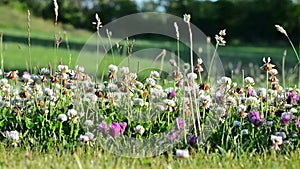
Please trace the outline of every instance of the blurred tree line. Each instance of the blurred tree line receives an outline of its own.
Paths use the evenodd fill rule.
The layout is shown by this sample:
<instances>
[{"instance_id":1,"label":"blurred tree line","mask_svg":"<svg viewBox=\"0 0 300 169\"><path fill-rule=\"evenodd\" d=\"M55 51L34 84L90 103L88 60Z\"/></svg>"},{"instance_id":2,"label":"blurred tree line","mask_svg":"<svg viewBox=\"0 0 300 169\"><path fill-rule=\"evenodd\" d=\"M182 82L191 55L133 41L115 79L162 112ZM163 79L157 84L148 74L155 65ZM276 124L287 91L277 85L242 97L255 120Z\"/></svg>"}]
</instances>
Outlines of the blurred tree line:
<instances>
[{"instance_id":1,"label":"blurred tree line","mask_svg":"<svg viewBox=\"0 0 300 169\"><path fill-rule=\"evenodd\" d=\"M196 25L206 34L212 36L222 29L226 28L228 33L228 39L238 44L239 42L248 43L266 43L270 44L277 43L279 39L283 39L281 35L275 30L274 25L279 24L283 26L294 40L299 40L300 34L300 0L220 0L216 1L200 0L57 0L59 5L59 21L65 23L71 24L75 27L96 31L91 23L94 19L95 13L99 13L103 24L107 23L117 18L133 13L149 11L158 11L173 14L181 17L186 13L190 13L192 17L191 22ZM21 4L24 10L30 9L33 14L40 16L46 19L54 19L53 0L0 0L0 5L4 4L9 5L15 3Z\"/></svg>"}]
</instances>

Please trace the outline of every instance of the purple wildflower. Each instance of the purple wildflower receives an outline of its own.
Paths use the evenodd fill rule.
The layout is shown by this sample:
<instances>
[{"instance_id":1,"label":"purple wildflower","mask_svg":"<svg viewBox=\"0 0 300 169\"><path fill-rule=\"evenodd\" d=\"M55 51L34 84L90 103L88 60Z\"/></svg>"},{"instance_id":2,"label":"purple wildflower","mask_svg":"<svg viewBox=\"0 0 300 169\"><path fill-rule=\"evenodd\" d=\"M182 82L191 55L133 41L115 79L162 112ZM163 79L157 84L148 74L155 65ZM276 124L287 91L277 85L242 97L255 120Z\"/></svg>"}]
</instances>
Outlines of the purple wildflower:
<instances>
[{"instance_id":1,"label":"purple wildflower","mask_svg":"<svg viewBox=\"0 0 300 169\"><path fill-rule=\"evenodd\" d=\"M288 125L291 119L291 114L289 113L283 113L280 121L282 125L286 126L287 125Z\"/></svg>"},{"instance_id":2,"label":"purple wildflower","mask_svg":"<svg viewBox=\"0 0 300 169\"><path fill-rule=\"evenodd\" d=\"M256 96L256 92L253 88L249 88L248 91L248 97L252 96Z\"/></svg>"},{"instance_id":3,"label":"purple wildflower","mask_svg":"<svg viewBox=\"0 0 300 169\"><path fill-rule=\"evenodd\" d=\"M98 129L98 130L102 132L104 134L106 134L108 130L107 123L104 121L103 121L99 124Z\"/></svg>"},{"instance_id":4,"label":"purple wildflower","mask_svg":"<svg viewBox=\"0 0 300 169\"><path fill-rule=\"evenodd\" d=\"M167 140L171 141L172 142L178 139L179 134L176 132L171 132L166 135Z\"/></svg>"},{"instance_id":5,"label":"purple wildflower","mask_svg":"<svg viewBox=\"0 0 300 169\"><path fill-rule=\"evenodd\" d=\"M187 138L187 140L188 144L189 144L194 147L195 146L197 145L198 141L198 137L193 135L189 135Z\"/></svg>"},{"instance_id":6,"label":"purple wildflower","mask_svg":"<svg viewBox=\"0 0 300 169\"><path fill-rule=\"evenodd\" d=\"M295 122L296 127L299 128L300 126L300 118L297 118Z\"/></svg>"},{"instance_id":7,"label":"purple wildflower","mask_svg":"<svg viewBox=\"0 0 300 169\"><path fill-rule=\"evenodd\" d=\"M293 90L291 92L290 90L287 94L287 103L290 104L296 103L299 99L296 92Z\"/></svg>"},{"instance_id":8,"label":"purple wildflower","mask_svg":"<svg viewBox=\"0 0 300 169\"><path fill-rule=\"evenodd\" d=\"M250 112L248 115L250 122L256 126L257 127L261 125L261 121L259 112L257 111L253 111L255 112Z\"/></svg>"},{"instance_id":9,"label":"purple wildflower","mask_svg":"<svg viewBox=\"0 0 300 169\"><path fill-rule=\"evenodd\" d=\"M177 116L176 121L175 128L179 130L183 130L184 128L184 122L182 118L178 117Z\"/></svg>"},{"instance_id":10,"label":"purple wildflower","mask_svg":"<svg viewBox=\"0 0 300 169\"><path fill-rule=\"evenodd\" d=\"M168 97L171 98L171 99L176 97L177 95L175 91L173 90L169 92Z\"/></svg>"},{"instance_id":11,"label":"purple wildflower","mask_svg":"<svg viewBox=\"0 0 300 169\"><path fill-rule=\"evenodd\" d=\"M127 123L125 122L120 122L119 124L121 128L121 129L122 134L125 130L127 126Z\"/></svg>"},{"instance_id":12,"label":"purple wildflower","mask_svg":"<svg viewBox=\"0 0 300 169\"><path fill-rule=\"evenodd\" d=\"M110 122L110 135L113 137L121 135L121 128L120 124L116 122L112 122L111 124Z\"/></svg>"}]
</instances>

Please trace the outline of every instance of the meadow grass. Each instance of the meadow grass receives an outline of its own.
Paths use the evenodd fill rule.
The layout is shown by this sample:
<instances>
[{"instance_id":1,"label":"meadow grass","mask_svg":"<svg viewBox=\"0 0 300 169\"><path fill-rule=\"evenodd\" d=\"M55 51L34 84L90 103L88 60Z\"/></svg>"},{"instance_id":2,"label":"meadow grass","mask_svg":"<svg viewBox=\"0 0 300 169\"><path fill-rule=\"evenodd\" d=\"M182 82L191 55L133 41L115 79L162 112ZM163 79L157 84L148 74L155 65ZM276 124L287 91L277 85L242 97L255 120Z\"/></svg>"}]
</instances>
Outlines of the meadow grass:
<instances>
[{"instance_id":1,"label":"meadow grass","mask_svg":"<svg viewBox=\"0 0 300 169\"><path fill-rule=\"evenodd\" d=\"M17 169L30 168L73 168L106 168L104 169L117 168L123 169L132 168L147 168L151 169L164 168L168 169L187 168L231 168L235 169L252 168L261 168L284 169L296 169L300 164L299 156L300 156L299 150L286 155L271 154L267 155L257 155L249 156L248 154L244 154L238 157L229 152L222 156L215 154L206 154L202 152L192 155L192 158L182 160L182 159L167 158L173 154L141 159L135 158L129 158L116 156L105 151L95 150L89 150L88 152L82 147L73 152L63 150L59 151L50 151L46 153L14 149L7 151L3 149L0 152L1 157L0 162L0 168L13 168Z\"/></svg>"},{"instance_id":2,"label":"meadow grass","mask_svg":"<svg viewBox=\"0 0 300 169\"><path fill-rule=\"evenodd\" d=\"M281 88L276 76L278 72L274 69L270 59L265 59L261 68L266 74L261 82L243 73L242 83L234 84L230 77L221 77L217 82L216 91L212 91L204 85L209 85L196 80L197 74L186 71L183 78L177 78L174 74L165 82L160 82L163 73L149 70L140 74L139 70L153 64L153 60L145 55L140 61L128 58L132 53L114 54L115 48L98 63L97 53L90 53L91 63L98 68L98 73L105 78L95 82L86 75L84 68L76 67L79 52L90 34L83 31L69 29L68 38L70 43L53 50L53 34L65 31L63 26L49 27L50 22L32 18L30 34L31 42L29 55L25 38L28 30L20 24L26 21L26 15L10 25L5 23L18 16L18 11L0 22L0 31L4 33L3 51L5 71L14 70L27 71L30 60L35 74L24 73L18 80L15 71L9 71L1 82L1 126L0 168L141 168L298 168L300 163L299 138L297 134L300 130L299 105L300 100L299 91L294 88ZM225 63L232 62L234 68L237 60L241 60L240 68L251 62L261 66L263 56L272 55L272 63L281 63L282 53L287 48L287 55L284 63L287 67L296 61L291 56L292 51L288 47L248 46L229 46L217 50ZM122 143L123 136L140 139L156 137L158 133L163 133L162 143L169 143L178 140L182 141L172 150L153 157L140 159L121 157L110 152L115 148L120 148L126 150ZM223 123L213 128L212 134L203 142L200 138L203 131L204 124L210 116ZM131 119L131 113L152 112L159 113L158 118L150 122L138 122L135 118ZM163 48L161 41L139 40L134 46L137 50L145 48ZM166 41L163 46L175 53L179 48L179 43ZM190 157L186 159L179 159L180 155L173 150L181 148L189 150ZM180 50L180 56L193 63L193 51ZM183 138L173 138L169 136L183 130L186 134ZM194 128L183 118L192 116L196 113L198 118L193 117ZM142 146L144 151L151 151L156 147ZM105 150L111 142L117 145L108 151ZM255 77L262 73L256 70L249 74ZM46 68L50 65L55 68L56 72L52 72ZM294 84L287 79L286 86L290 87ZM193 98L196 102L195 106L197 111L193 112ZM258 88L257 82L265 87L262 93L262 88ZM0 7L0 11L8 12L6 8ZM192 140L187 134L191 134L197 140ZM72 48L72 43L78 44L76 49ZM221 113L214 116L213 109ZM201 67L202 61L194 64ZM177 66L173 66L173 71L178 71ZM107 43L112 46L110 36ZM166 85L170 80L173 86ZM138 125L145 130L136 129ZM156 63L158 70L161 63ZM129 148L132 144L125 143ZM130 64L132 69L126 68ZM62 62L59 66L57 61ZM135 141L136 145L141 142ZM96 139L94 135L99 134ZM121 62L125 63L120 67ZM162 56L162 66L164 61ZM190 99L190 103L185 100Z\"/></svg>"}]
</instances>

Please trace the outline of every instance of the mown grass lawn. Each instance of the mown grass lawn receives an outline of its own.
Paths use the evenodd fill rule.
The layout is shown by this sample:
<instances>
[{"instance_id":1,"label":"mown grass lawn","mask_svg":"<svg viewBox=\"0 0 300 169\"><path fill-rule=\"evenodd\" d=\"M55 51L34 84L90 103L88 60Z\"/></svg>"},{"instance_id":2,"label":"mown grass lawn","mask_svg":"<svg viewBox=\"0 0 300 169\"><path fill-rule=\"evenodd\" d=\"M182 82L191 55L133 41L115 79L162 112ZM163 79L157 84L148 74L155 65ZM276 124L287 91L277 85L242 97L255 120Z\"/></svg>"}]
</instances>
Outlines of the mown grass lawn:
<instances>
[{"instance_id":1,"label":"mown grass lawn","mask_svg":"<svg viewBox=\"0 0 300 169\"><path fill-rule=\"evenodd\" d=\"M1 157L0 162L0 168L12 168L16 169L23 168L75 168L83 169L92 168L100 168L111 169L143 168L155 169L162 168L168 169L187 168L232 168L236 169L251 168L290 169L294 168L295 169L299 168L300 162L299 158L300 154L298 150L290 154L286 155L273 154L265 155L253 155L245 154L237 157L232 153L228 153L223 155L199 153L192 155L192 158L186 159L175 159L172 154L168 154L169 156L164 155L148 158L133 158L119 157L109 153L96 150L85 152L84 148L78 149L73 153L65 150L55 151L44 153L21 150L17 149L7 150L2 149L0 152Z\"/></svg>"}]
</instances>

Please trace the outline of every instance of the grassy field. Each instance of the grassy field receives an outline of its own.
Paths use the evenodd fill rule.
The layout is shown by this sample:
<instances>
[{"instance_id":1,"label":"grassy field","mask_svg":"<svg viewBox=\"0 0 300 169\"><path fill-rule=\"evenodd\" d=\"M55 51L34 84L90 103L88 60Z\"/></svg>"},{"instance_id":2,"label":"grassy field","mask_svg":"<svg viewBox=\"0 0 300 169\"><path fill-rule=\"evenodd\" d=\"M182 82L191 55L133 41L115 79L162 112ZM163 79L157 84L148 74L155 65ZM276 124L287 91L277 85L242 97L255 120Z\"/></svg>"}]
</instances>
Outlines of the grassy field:
<instances>
[{"instance_id":1,"label":"grassy field","mask_svg":"<svg viewBox=\"0 0 300 169\"><path fill-rule=\"evenodd\" d=\"M168 154L169 157L165 156L159 156L157 157L140 159L136 158L128 158L115 156L106 152L96 151L85 153L83 148L73 153L63 150L59 152L55 151L46 153L41 153L19 150L11 150L8 152L1 150L0 155L1 153L0 166L2 168L13 168L17 169L22 168L64 168L106 168L104 169L117 168L123 169L132 168L147 168L152 169L163 168L167 169L188 168L230 168L234 169L253 168L291 169L296 169L300 164L299 157L300 153L297 151L288 155L279 155L275 154L267 155L256 155L252 156L246 155L235 157L233 153L228 153L221 156L202 153L195 154L189 159L176 159L172 158L172 154Z\"/></svg>"},{"instance_id":2,"label":"grassy field","mask_svg":"<svg viewBox=\"0 0 300 169\"><path fill-rule=\"evenodd\" d=\"M20 147L12 147L8 146L3 142L0 148L0 168L116 168L220 168L299 168L300 162L299 158L300 154L299 148L292 151L282 152L262 153L258 154L248 153L225 152L219 151L216 153L206 153L201 149L196 153L191 151L191 157L187 159L176 159L172 153L150 158L137 159L131 158L119 157L102 150L101 146L91 147L84 145L72 151L65 147L61 148L57 147L44 152L39 151L25 144ZM3 55L5 70L18 70L22 71L29 70L30 60L34 70L34 72L38 72L39 68L45 67L49 64L56 65L61 61L71 67L81 63L82 60L77 60L84 45L93 33L82 30L77 30L69 26L59 24L56 28L52 21L45 21L40 18L32 16L31 21L31 43L30 52L27 42L28 38L27 25L27 14L23 12L8 9L4 7L0 7L0 12L7 15L0 15L0 32L3 32L3 42L1 54ZM241 78L241 70L245 68L246 76L250 75L255 77L262 73L258 66L263 66L262 57L272 57L272 61L281 71L281 64L282 54L285 49L287 50L286 69L292 68L296 60L294 54L289 46L238 46L230 45L230 39L228 45L220 48L218 52L229 77L232 70L241 81L245 81ZM64 104L61 104L62 108L54 112L53 119L48 120L46 115L38 115L32 119L25 117L33 114L27 112L27 107L23 109L25 115L20 117L25 118L24 123L25 128L29 132L28 126L32 126L49 133L59 130L60 135L62 130L58 128L58 124L63 124L57 121L57 114L66 113ZM127 57L115 54L115 56L107 55L99 64L97 58L89 61L95 66L98 62L99 71L106 74L107 66L114 61L117 65L122 62L126 65L129 61L135 69L143 68L152 64L152 60L147 56L140 62L133 60L127 61ZM261 141L269 148L270 140L269 135L274 133L268 130L268 137L261 134L266 131L254 127L246 117L244 123L250 128L252 133L249 140L245 139L243 143L252 145L252 149L256 150L255 145L257 140ZM141 49L154 48L166 48L176 53L176 42L171 42L167 41L163 43L157 40L142 40L138 39L134 47L137 51ZM235 137L232 133L236 132L239 133L239 128L232 126L234 120L241 120L237 117L228 117L229 121L215 138L227 137L225 140L233 146L233 149L239 150L237 144L233 141ZM58 49L54 49L54 36L59 34L63 37L63 41ZM280 117L274 117L276 124L276 131L281 127L280 122ZM4 112L17 122L19 117L7 111ZM35 120L39 121L41 118L42 124L47 123L46 127L40 128L39 123L30 122ZM69 128L69 123L65 122L67 129L64 129L65 136ZM228 108L233 112L237 111L237 106ZM188 52L183 50L181 56L186 57ZM228 134L223 133L225 129L232 132ZM56 93L60 94L59 97L69 97L61 95L61 91ZM6 125L10 126L10 121L5 121ZM233 97L229 92L226 97ZM262 113L264 106L260 106ZM113 116L119 112L109 114ZM60 101L70 100L64 98ZM90 53L91 57L96 53ZM64 145L66 140L61 141ZM255 82L261 83L255 79ZM48 137L50 135L43 133ZM292 77L291 73L288 77ZM266 85L262 81L261 84ZM5 123L1 122L1 126ZM49 129L49 126L54 128Z\"/></svg>"},{"instance_id":3,"label":"grassy field","mask_svg":"<svg viewBox=\"0 0 300 169\"><path fill-rule=\"evenodd\" d=\"M0 7L0 12L7 15L0 15L0 32L3 32L3 47L2 52L4 57L5 69L10 70L17 69L22 70L26 70L30 54L32 58L32 65L39 67L47 66L49 62L53 64L55 55L59 61L61 58L65 64L69 63L69 57L72 56L72 65L76 64L77 58L83 46L93 34L93 33L82 30L75 29L70 26L60 24L54 27L53 21L43 20L34 16L31 16L31 26L30 30L31 36L31 53L28 52L27 13L9 9L4 7ZM287 49L287 57L286 62L287 68L291 67L296 60L294 54L289 46L242 46L235 46L230 44L230 40L228 40L228 45L224 47L219 48L218 52L225 68L228 72L233 68L227 66L231 63L236 66L240 62L244 69L249 69L249 62L258 65L262 64L261 58L265 57L272 57L274 63L280 66L283 51ZM166 41L162 45L162 42L158 40L146 41L148 40L137 40L133 48L137 50L147 48L166 48L176 53L176 41ZM63 37L63 41L56 52L54 48L54 36L56 35ZM183 58L188 55L188 51L182 50L182 54L183 60L189 60ZM14 19L14 23L10 21ZM101 67L105 67L108 65L104 65Z\"/></svg>"}]
</instances>

